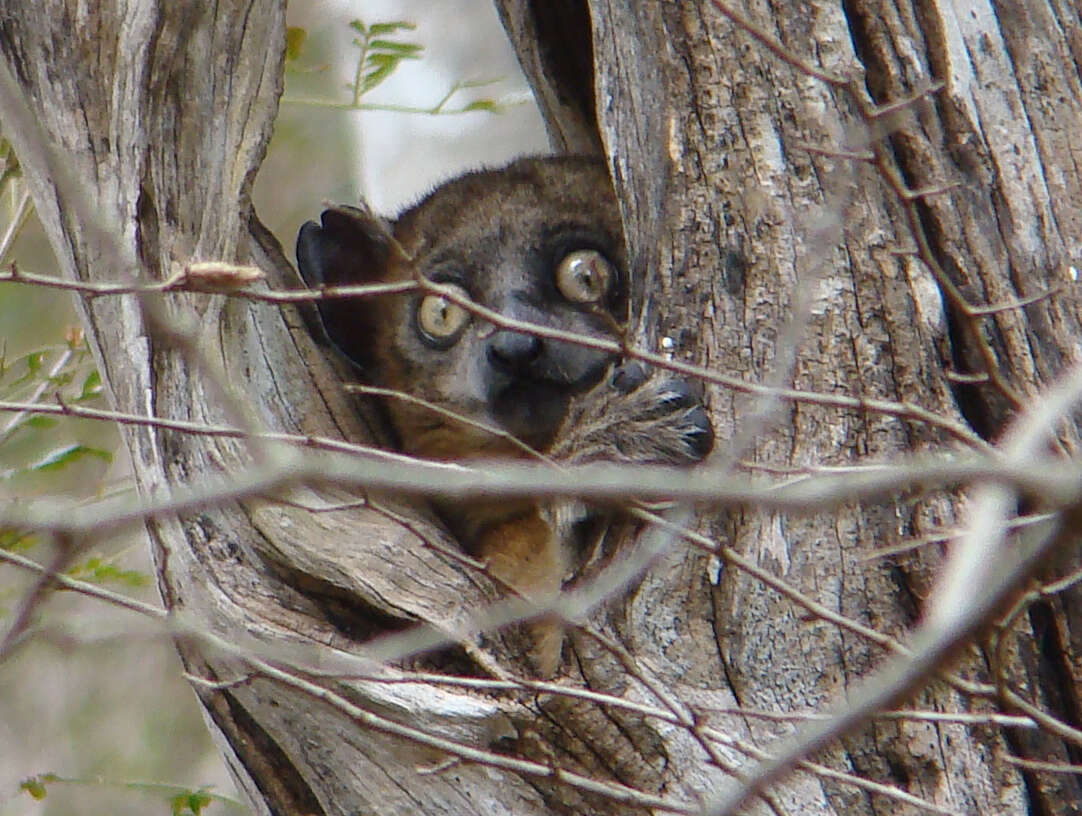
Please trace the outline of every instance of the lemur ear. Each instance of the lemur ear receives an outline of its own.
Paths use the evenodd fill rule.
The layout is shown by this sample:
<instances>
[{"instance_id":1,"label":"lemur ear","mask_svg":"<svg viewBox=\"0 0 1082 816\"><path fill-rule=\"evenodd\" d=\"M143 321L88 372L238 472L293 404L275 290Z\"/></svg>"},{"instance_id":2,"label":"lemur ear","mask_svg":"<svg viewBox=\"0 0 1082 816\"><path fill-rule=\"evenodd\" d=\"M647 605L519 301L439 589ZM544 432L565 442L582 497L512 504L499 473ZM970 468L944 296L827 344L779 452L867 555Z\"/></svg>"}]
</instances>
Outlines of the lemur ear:
<instances>
[{"instance_id":1,"label":"lemur ear","mask_svg":"<svg viewBox=\"0 0 1082 816\"><path fill-rule=\"evenodd\" d=\"M366 209L339 205L323 212L320 225L310 221L302 226L298 235L296 251L300 273L310 288L368 283L382 280L394 245L390 224Z\"/></svg>"},{"instance_id":2,"label":"lemur ear","mask_svg":"<svg viewBox=\"0 0 1082 816\"><path fill-rule=\"evenodd\" d=\"M339 205L322 213L321 223L307 222L301 228L297 240L296 253L300 274L310 288L345 286L380 282L388 279L390 258L397 248L388 223L365 209ZM318 319L316 337L320 335L353 363L368 371L375 364L376 352L371 346L374 326L379 314L378 305L373 298L328 298L317 303Z\"/></svg>"}]
</instances>

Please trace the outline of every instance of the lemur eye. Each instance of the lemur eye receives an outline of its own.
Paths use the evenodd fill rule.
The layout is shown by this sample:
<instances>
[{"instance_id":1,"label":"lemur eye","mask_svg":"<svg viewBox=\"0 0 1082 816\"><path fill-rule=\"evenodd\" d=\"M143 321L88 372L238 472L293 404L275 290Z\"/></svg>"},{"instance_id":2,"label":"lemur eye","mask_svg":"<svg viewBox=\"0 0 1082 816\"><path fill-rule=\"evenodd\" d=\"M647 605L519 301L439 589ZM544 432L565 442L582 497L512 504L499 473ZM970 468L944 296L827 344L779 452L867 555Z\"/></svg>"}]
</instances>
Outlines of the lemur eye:
<instances>
[{"instance_id":1,"label":"lemur eye","mask_svg":"<svg viewBox=\"0 0 1082 816\"><path fill-rule=\"evenodd\" d=\"M470 318L469 312L457 304L440 295L430 294L421 299L417 309L417 325L424 336L437 344L446 345L453 343L468 323ZM469 298L469 294L463 287L452 284L443 284L464 298Z\"/></svg>"},{"instance_id":2,"label":"lemur eye","mask_svg":"<svg viewBox=\"0 0 1082 816\"><path fill-rule=\"evenodd\" d=\"M560 293L570 302L578 304L592 304L600 302L609 292L615 276L615 271L611 263L597 250L584 249L573 251L564 256L557 266L555 280Z\"/></svg>"}]
</instances>

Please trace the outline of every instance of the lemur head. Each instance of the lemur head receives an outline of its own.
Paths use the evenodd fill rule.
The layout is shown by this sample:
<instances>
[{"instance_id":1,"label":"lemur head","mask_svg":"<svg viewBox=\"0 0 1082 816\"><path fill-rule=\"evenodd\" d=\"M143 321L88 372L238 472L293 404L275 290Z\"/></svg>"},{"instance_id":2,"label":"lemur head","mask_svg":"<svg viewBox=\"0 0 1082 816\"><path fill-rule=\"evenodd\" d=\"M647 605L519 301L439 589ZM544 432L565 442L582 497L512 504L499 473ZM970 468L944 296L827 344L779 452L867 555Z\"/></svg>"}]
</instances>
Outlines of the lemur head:
<instances>
[{"instance_id":1,"label":"lemur head","mask_svg":"<svg viewBox=\"0 0 1082 816\"><path fill-rule=\"evenodd\" d=\"M323 212L320 225L309 221L299 232L297 254L300 272L311 287L415 280L418 276L450 287L479 304L512 319L585 335L613 337L612 324L626 322L627 295L626 262L618 213L604 165L585 157L522 159L504 168L470 173L440 187L390 225L367 212L343 206ZM341 352L359 366L367 382L404 391L476 421L503 429L536 448L545 449L565 416L570 399L598 382L613 361L612 354L497 327L438 294L413 293L398 296L320 301L319 312L328 337ZM388 409L404 449L427 456L452 457L469 452L510 453L515 449L496 437L402 400L389 400Z\"/></svg>"}]
</instances>

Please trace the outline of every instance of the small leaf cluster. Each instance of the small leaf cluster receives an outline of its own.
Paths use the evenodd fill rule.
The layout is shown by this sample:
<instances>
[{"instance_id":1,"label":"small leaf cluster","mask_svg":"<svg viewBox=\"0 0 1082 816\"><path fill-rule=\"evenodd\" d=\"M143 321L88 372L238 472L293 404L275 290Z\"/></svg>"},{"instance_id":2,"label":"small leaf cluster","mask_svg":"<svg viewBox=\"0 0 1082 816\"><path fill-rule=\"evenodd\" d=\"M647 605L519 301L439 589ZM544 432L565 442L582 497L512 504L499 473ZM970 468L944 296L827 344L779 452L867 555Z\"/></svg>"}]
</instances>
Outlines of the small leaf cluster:
<instances>
[{"instance_id":1,"label":"small leaf cluster","mask_svg":"<svg viewBox=\"0 0 1082 816\"><path fill-rule=\"evenodd\" d=\"M49 786L59 784L91 786L89 785L104 785L117 786L159 795L165 794L171 816L202 816L210 805L217 802L230 806L238 810L242 809L241 804L235 800L214 794L206 787L193 790L159 783L123 782L111 782L100 778L88 779L65 778L49 771L20 781L19 789L37 801L44 800L48 794Z\"/></svg>"},{"instance_id":2,"label":"small leaf cluster","mask_svg":"<svg viewBox=\"0 0 1082 816\"><path fill-rule=\"evenodd\" d=\"M17 158L9 142L0 136L0 190L3 190L14 180L21 177L21 167Z\"/></svg>"},{"instance_id":3,"label":"small leaf cluster","mask_svg":"<svg viewBox=\"0 0 1082 816\"><path fill-rule=\"evenodd\" d=\"M351 93L351 101L347 103L329 100L294 97L288 93L282 101L339 109L376 110L428 115L457 114L476 112L500 113L507 107L506 103L490 98L481 98L452 106L448 103L462 91L488 86L500 81L495 79L461 80L454 82L448 92L433 105L417 107L388 103L374 103L362 100L368 93L382 84L407 60L422 59L424 47L421 43L403 40L405 32L416 30L415 24L407 21L390 21L367 24L358 18L349 22L349 27L356 35L352 44L358 49L353 82L346 85ZM302 27L287 28L285 43L286 63L294 73L306 73L299 65L309 33Z\"/></svg>"},{"instance_id":4,"label":"small leaf cluster","mask_svg":"<svg viewBox=\"0 0 1082 816\"><path fill-rule=\"evenodd\" d=\"M404 31L415 30L415 24L404 21L381 22L368 25L358 19L351 22L350 27L360 35L352 41L360 51L356 67L354 83L350 86L353 93L353 104L357 106L361 97L379 85L391 75L404 60L420 58L424 46L417 43L398 41Z\"/></svg>"},{"instance_id":5,"label":"small leaf cluster","mask_svg":"<svg viewBox=\"0 0 1082 816\"><path fill-rule=\"evenodd\" d=\"M216 799L204 790L188 791L175 795L170 800L171 816L200 816L203 812Z\"/></svg>"},{"instance_id":6,"label":"small leaf cluster","mask_svg":"<svg viewBox=\"0 0 1082 816\"><path fill-rule=\"evenodd\" d=\"M102 383L80 331L70 331L64 345L35 349L11 359L0 348L0 400L18 403L32 403L47 399L51 402L58 397L69 405L90 401L102 395ZM0 464L7 459L8 468L0 467L0 481L9 481L25 474L56 471L82 459L95 458L108 463L113 459L112 451L103 447L74 442L55 443L59 433L43 434L56 428L65 420L29 412L7 412L0 415Z\"/></svg>"},{"instance_id":7,"label":"small leaf cluster","mask_svg":"<svg viewBox=\"0 0 1082 816\"><path fill-rule=\"evenodd\" d=\"M95 555L67 570L66 574L71 577L89 583L103 584L110 583L136 588L145 586L150 583L150 578L145 572L121 568L107 559L100 556Z\"/></svg>"}]
</instances>

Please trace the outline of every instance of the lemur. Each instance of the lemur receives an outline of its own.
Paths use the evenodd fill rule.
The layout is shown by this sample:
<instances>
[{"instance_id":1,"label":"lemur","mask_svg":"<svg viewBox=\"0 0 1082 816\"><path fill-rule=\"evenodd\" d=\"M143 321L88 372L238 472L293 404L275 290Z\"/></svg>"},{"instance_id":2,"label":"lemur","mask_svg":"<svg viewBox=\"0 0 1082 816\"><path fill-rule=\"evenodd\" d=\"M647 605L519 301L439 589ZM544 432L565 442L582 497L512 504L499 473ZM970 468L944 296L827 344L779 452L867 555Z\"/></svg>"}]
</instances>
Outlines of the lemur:
<instances>
[{"instance_id":1,"label":"lemur","mask_svg":"<svg viewBox=\"0 0 1082 816\"><path fill-rule=\"evenodd\" d=\"M649 376L638 363L623 364L614 353L491 324L440 293L417 291L393 297L320 300L318 310L326 336L370 384L401 391L469 420L463 422L414 402L390 398L383 403L402 452L443 461L526 457L530 448L564 462L602 460L691 466L706 456L714 442L713 430L697 389L663 371ZM583 157L522 158L500 169L473 172L446 182L391 223L359 208L339 206L323 211L320 223L304 223L297 241L300 274L311 288L427 279L510 319L597 338L615 338L628 319L628 268L619 214L607 170L599 160ZM547 597L559 590L567 571L567 543L550 502L478 498L434 503L460 544L497 577L527 597ZM542 621L531 626L533 662L538 673L549 677L558 669L563 639L561 627Z\"/></svg>"}]
</instances>

